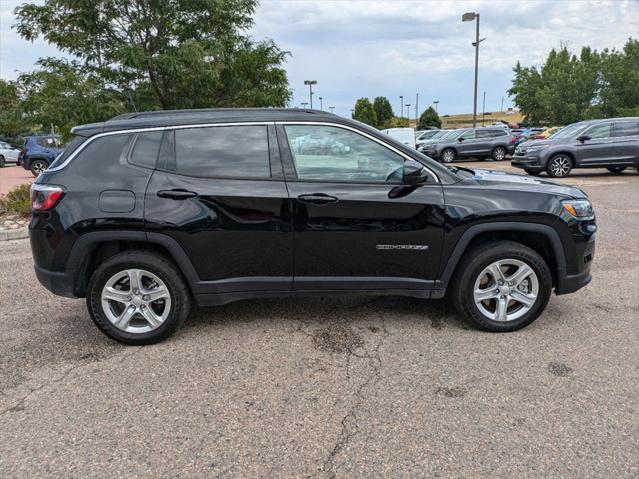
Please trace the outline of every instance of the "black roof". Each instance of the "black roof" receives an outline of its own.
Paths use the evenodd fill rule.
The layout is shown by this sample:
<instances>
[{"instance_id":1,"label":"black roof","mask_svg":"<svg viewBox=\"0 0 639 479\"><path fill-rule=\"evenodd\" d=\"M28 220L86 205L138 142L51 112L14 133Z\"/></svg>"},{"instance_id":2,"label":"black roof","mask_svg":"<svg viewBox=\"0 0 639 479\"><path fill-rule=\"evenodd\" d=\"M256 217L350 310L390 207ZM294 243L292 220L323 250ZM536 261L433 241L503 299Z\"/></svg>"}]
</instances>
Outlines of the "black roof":
<instances>
[{"instance_id":1,"label":"black roof","mask_svg":"<svg viewBox=\"0 0 639 479\"><path fill-rule=\"evenodd\" d=\"M73 129L73 133L82 136L90 136L102 132L119 130L208 123L244 122L249 121L273 121L326 120L334 122L347 123L351 121L329 112L307 109L283 108L214 108L210 109L198 109L170 110L128 113L116 116L104 122L77 126Z\"/></svg>"}]
</instances>

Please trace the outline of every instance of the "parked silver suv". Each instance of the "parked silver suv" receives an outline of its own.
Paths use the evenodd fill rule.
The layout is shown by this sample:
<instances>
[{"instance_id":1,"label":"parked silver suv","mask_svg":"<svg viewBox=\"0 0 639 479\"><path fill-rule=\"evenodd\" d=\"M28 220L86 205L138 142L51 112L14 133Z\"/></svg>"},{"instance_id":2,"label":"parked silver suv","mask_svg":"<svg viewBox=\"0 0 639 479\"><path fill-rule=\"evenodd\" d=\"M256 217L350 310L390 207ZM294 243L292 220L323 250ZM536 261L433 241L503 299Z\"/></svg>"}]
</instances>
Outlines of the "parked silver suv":
<instances>
[{"instance_id":1,"label":"parked silver suv","mask_svg":"<svg viewBox=\"0 0 639 479\"><path fill-rule=\"evenodd\" d=\"M573 168L605 168L614 173L618 173L629 167L636 167L639 171L639 117L594 120L581 122L569 125L547 139L527 141L518 146L512 159L512 166L524 169L528 174L538 175L545 170L550 177L566 177Z\"/></svg>"},{"instance_id":2,"label":"parked silver suv","mask_svg":"<svg viewBox=\"0 0 639 479\"><path fill-rule=\"evenodd\" d=\"M460 157L472 157L483 159L490 157L497 161L505 160L507 154L512 154L515 149L515 139L506 128L487 127L485 128L469 128L456 130L445 136L441 140L427 144L420 150L425 154L444 163L449 163Z\"/></svg>"}]
</instances>

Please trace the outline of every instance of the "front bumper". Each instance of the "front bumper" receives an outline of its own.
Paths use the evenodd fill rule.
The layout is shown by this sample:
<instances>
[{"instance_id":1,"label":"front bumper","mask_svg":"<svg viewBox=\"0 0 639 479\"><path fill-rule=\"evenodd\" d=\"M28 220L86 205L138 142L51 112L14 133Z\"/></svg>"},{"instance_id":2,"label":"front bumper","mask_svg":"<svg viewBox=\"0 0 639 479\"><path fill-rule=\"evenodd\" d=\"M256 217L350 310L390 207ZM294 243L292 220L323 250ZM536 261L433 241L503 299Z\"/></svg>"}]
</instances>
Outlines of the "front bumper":
<instances>
[{"instance_id":1,"label":"front bumper","mask_svg":"<svg viewBox=\"0 0 639 479\"><path fill-rule=\"evenodd\" d=\"M514 155L511 158L511 166L532 171L542 171L546 168L542 165L538 156Z\"/></svg>"}]
</instances>

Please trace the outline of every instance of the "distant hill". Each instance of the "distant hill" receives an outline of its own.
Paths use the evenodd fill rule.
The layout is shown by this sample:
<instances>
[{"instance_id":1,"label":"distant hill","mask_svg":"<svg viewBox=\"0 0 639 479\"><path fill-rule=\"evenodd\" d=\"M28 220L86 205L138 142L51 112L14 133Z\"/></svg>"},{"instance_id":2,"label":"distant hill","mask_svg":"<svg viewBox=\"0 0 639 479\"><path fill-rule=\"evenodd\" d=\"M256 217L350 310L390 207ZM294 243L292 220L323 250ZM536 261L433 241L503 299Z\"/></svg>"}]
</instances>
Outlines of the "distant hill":
<instances>
[{"instance_id":1,"label":"distant hill","mask_svg":"<svg viewBox=\"0 0 639 479\"><path fill-rule=\"evenodd\" d=\"M509 123L519 123L523 121L523 116L519 111L505 112L486 112L484 119L485 125L489 125L494 122L499 121L505 121ZM445 116L441 117L443 128L453 128L472 127L472 120L473 116L470 112L469 114L464 114ZM481 126L482 122L482 117L481 113L478 113L477 118L478 126Z\"/></svg>"}]
</instances>

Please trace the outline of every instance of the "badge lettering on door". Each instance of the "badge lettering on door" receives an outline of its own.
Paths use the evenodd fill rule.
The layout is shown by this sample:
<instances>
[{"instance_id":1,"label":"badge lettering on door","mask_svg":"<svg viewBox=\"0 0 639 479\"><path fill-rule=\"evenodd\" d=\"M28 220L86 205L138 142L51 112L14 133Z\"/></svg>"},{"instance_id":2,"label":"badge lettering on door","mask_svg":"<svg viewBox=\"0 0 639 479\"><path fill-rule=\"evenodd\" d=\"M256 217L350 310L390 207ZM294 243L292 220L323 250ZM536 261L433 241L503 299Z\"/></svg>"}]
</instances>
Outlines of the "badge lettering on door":
<instances>
[{"instance_id":1,"label":"badge lettering on door","mask_svg":"<svg viewBox=\"0 0 639 479\"><path fill-rule=\"evenodd\" d=\"M379 244L375 246L377 250L419 250L423 251L429 249L429 245L393 245Z\"/></svg>"}]
</instances>

